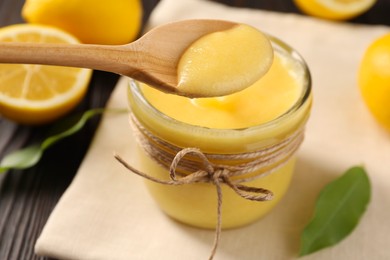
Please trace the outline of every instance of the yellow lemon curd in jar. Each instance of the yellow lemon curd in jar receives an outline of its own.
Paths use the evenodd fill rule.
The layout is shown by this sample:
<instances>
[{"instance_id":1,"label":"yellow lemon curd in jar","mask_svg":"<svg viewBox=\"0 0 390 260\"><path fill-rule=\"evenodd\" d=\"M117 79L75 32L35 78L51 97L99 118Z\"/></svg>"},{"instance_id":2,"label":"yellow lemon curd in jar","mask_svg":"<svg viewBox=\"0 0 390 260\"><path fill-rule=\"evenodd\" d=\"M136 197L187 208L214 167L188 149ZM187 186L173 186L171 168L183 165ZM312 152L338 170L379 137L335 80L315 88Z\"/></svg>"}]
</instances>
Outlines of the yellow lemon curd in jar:
<instances>
[{"instance_id":1,"label":"yellow lemon curd in jar","mask_svg":"<svg viewBox=\"0 0 390 260\"><path fill-rule=\"evenodd\" d=\"M268 72L259 80L246 89L237 93L221 97L192 99L160 92L146 85L135 82L130 82L129 101L132 111L142 125L155 135L164 140L179 147L198 147L205 153L232 154L257 151L274 144L290 135L305 124L310 110L310 82L307 68L300 58L292 57L292 50L281 42L273 39L274 57L272 65ZM215 186L210 183L200 183L177 186L169 186L146 181L148 189L160 208L168 215L181 222L198 227L214 229L217 221L217 195ZM258 219L267 213L278 203L285 193L290 183L295 161L294 155L281 167L265 176L243 184L268 189L274 193L274 197L271 201L261 202L249 201L239 196L226 185L222 186L223 197L222 208L222 228L232 228L248 224ZM157 178L165 180L169 179L169 172L151 159L139 148L139 158L144 172ZM204 63L215 62L212 57L202 56ZM224 36L223 40L234 39L234 30L228 37ZM202 80L201 74L195 80ZM217 40L209 44L218 44Z\"/></svg>"}]
</instances>

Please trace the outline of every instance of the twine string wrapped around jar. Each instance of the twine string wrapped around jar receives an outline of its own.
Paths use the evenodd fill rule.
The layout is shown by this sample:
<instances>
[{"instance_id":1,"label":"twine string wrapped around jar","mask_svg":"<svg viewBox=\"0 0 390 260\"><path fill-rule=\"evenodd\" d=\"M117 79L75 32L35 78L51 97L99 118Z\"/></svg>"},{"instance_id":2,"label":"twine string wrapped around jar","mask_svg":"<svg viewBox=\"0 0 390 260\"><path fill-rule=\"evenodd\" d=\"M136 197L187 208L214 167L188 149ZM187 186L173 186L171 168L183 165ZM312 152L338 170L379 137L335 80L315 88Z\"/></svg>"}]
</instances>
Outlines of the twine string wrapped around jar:
<instances>
[{"instance_id":1,"label":"twine string wrapped around jar","mask_svg":"<svg viewBox=\"0 0 390 260\"><path fill-rule=\"evenodd\" d=\"M217 196L217 218L214 243L212 249L209 259L213 259L219 243L222 223L222 192L221 185L225 184L240 196L245 199L256 201L265 201L273 199L273 192L263 188L253 187L242 184L263 177L274 172L285 165L294 154L299 147L303 140L304 132L302 127L296 130L276 143L257 151L237 154L216 154L204 153L200 149L191 147L187 148L179 147L165 141L155 135L143 126L135 116L131 113L130 118L131 124L137 140L139 144L149 157L164 168L169 171L170 180L164 180L156 178L133 167L124 161L118 154L114 157L123 165L132 172L142 177L154 182L167 185L181 185L197 183L211 183L216 186Z\"/></svg>"}]
</instances>

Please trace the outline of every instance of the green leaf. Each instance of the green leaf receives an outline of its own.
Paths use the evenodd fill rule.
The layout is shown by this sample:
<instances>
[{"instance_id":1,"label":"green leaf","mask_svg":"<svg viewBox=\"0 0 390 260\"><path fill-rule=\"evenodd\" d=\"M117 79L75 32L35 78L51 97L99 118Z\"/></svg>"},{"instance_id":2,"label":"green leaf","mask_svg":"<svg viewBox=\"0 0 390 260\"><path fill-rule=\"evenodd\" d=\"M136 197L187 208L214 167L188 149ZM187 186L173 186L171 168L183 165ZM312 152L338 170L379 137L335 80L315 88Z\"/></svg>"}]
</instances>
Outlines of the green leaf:
<instances>
[{"instance_id":1,"label":"green leaf","mask_svg":"<svg viewBox=\"0 0 390 260\"><path fill-rule=\"evenodd\" d=\"M300 256L310 254L319 250L333 245L339 242L351 233L357 225L367 206L370 200L371 194L371 188L369 179L365 170L361 167L353 167L337 179L327 185L321 192L317 200L313 217L311 221L305 228L301 236L301 243Z\"/></svg>"},{"instance_id":2,"label":"green leaf","mask_svg":"<svg viewBox=\"0 0 390 260\"><path fill-rule=\"evenodd\" d=\"M104 112L124 112L128 110L122 109L113 110L97 109L92 109L83 113L76 121L69 124L69 120L61 121L56 125L54 127L56 134L53 135L47 138L40 144L35 144L14 152L5 156L0 163L0 174L5 172L11 169L25 169L33 166L38 163L42 156L45 150L59 141L77 132L82 129L86 122L92 117L96 115L100 114Z\"/></svg>"},{"instance_id":3,"label":"green leaf","mask_svg":"<svg viewBox=\"0 0 390 260\"><path fill-rule=\"evenodd\" d=\"M44 140L41 145L41 148L45 150L46 149L60 140L73 134L77 132L82 129L86 122L92 117L105 111L104 109L92 109L83 113L82 115L74 124L67 128L64 128L63 125L67 125L66 122L60 122L61 126L57 125L58 129L55 131L59 133L49 137ZM65 129L60 129L63 128Z\"/></svg>"},{"instance_id":4,"label":"green leaf","mask_svg":"<svg viewBox=\"0 0 390 260\"><path fill-rule=\"evenodd\" d=\"M36 164L39 160L41 158L42 152L39 145L33 145L31 146L30 146L14 152L4 157L0 165L0 173L4 172L7 170L12 168L17 169L22 169L30 167Z\"/></svg>"}]
</instances>

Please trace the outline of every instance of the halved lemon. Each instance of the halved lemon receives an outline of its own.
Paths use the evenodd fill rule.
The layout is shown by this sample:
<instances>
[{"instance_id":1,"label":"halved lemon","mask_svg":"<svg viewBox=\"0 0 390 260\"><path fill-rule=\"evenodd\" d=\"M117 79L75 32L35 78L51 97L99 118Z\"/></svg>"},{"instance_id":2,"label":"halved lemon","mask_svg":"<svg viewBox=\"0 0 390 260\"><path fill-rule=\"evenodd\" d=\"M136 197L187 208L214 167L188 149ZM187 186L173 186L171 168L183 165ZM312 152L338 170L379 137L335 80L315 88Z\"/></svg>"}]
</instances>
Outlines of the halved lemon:
<instances>
[{"instance_id":1,"label":"halved lemon","mask_svg":"<svg viewBox=\"0 0 390 260\"><path fill-rule=\"evenodd\" d=\"M294 0L295 3L300 10L309 15L325 19L336 20L345 20L353 18L365 12L369 9L375 4L376 0Z\"/></svg>"},{"instance_id":2,"label":"halved lemon","mask_svg":"<svg viewBox=\"0 0 390 260\"><path fill-rule=\"evenodd\" d=\"M20 123L27 124L43 124L54 120L64 115L77 105L85 95L93 71L88 69L42 65L12 64L0 64L0 115ZM30 42L53 43L78 43L79 41L70 34L56 28L41 25L21 24L4 27L0 29L0 41L5 42Z\"/></svg>"}]
</instances>

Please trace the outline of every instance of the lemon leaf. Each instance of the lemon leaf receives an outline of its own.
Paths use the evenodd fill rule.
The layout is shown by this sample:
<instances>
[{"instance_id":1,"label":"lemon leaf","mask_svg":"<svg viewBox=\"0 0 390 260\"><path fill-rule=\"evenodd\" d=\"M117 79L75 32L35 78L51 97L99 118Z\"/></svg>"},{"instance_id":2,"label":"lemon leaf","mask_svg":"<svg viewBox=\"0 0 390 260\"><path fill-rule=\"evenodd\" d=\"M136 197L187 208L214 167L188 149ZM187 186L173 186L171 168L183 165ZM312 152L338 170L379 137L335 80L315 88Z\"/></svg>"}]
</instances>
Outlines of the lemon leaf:
<instances>
[{"instance_id":1,"label":"lemon leaf","mask_svg":"<svg viewBox=\"0 0 390 260\"><path fill-rule=\"evenodd\" d=\"M13 168L14 169L24 169L32 166L36 164L40 159L42 155L42 150L38 144L35 144L30 146L16 151L4 157L0 165L0 173L5 172L5 171Z\"/></svg>"},{"instance_id":2,"label":"lemon leaf","mask_svg":"<svg viewBox=\"0 0 390 260\"><path fill-rule=\"evenodd\" d=\"M42 149L46 149L54 144L60 140L77 132L82 129L82 128L89 119L94 116L98 114L104 113L104 109L92 109L83 113L82 115L73 125L69 127L64 129L63 125L67 126L66 122L61 122L57 125L54 127L54 131L58 132L58 133L45 139L42 143L41 146ZM73 119L68 119L71 120Z\"/></svg>"},{"instance_id":3,"label":"lemon leaf","mask_svg":"<svg viewBox=\"0 0 390 260\"><path fill-rule=\"evenodd\" d=\"M357 225L361 217L365 211L371 196L371 188L368 176L363 167L353 167L347 171L340 177L326 186L321 192L317 200L313 217L311 221L305 228L301 236L301 240L300 257L333 245L339 242L351 233Z\"/></svg>"},{"instance_id":4,"label":"lemon leaf","mask_svg":"<svg viewBox=\"0 0 390 260\"><path fill-rule=\"evenodd\" d=\"M86 122L92 117L96 115L101 114L105 112L124 112L128 110L122 109L115 110L97 109L92 109L83 113L79 119L76 122L69 126L66 121L61 121L56 125L54 127L57 134L50 136L43 140L42 144L35 144L21 149L13 152L7 155L1 160L0 165L0 174L12 169L25 169L33 166L38 163L42 156L45 150L59 141L77 132L82 129ZM64 124L66 126L64 129Z\"/></svg>"}]
</instances>

